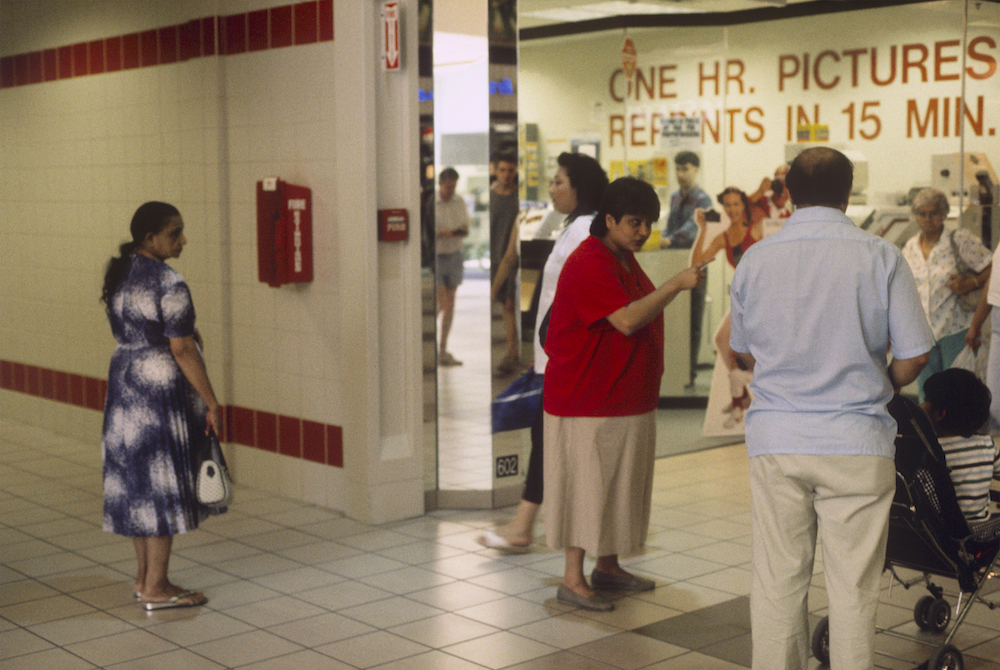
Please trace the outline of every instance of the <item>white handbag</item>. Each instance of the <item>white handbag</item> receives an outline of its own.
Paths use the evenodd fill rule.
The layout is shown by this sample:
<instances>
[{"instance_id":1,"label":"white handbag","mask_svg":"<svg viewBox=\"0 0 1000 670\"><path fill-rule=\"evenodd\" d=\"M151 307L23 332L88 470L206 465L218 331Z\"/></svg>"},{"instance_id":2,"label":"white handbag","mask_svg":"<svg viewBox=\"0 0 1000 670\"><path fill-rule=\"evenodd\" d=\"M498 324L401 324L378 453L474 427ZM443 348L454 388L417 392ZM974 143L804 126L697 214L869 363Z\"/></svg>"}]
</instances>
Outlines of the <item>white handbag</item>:
<instances>
[{"instance_id":1,"label":"white handbag","mask_svg":"<svg viewBox=\"0 0 1000 670\"><path fill-rule=\"evenodd\" d=\"M232 503L233 497L233 490L231 481L222 451L216 436L213 433L210 437L210 444L208 456L202 462L197 473L196 488L197 499L201 505L212 508L226 507Z\"/></svg>"}]
</instances>

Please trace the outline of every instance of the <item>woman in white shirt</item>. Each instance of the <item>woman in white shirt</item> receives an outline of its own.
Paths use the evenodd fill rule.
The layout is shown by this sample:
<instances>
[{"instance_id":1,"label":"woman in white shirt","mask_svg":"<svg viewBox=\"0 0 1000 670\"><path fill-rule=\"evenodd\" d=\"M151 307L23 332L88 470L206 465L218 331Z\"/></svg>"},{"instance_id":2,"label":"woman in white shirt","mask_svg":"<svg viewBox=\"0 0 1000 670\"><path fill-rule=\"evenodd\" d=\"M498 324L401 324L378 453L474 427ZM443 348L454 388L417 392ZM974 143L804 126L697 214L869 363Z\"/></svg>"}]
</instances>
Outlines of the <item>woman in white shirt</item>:
<instances>
[{"instance_id":1,"label":"woman in white shirt","mask_svg":"<svg viewBox=\"0 0 1000 670\"><path fill-rule=\"evenodd\" d=\"M934 189L924 189L915 196L911 209L921 232L909 240L903 247L903 255L913 272L923 307L936 342L930 353L930 361L917 378L920 401L924 400L923 387L925 380L933 374L949 367L965 345L966 332L970 326L973 314L962 307L959 297L985 286L990 279L991 253L975 235L964 229L945 231L943 222L949 211L949 204L944 193ZM975 272L976 276L962 277L959 270L964 266Z\"/></svg>"},{"instance_id":2,"label":"woman in white shirt","mask_svg":"<svg viewBox=\"0 0 1000 670\"><path fill-rule=\"evenodd\" d=\"M548 359L541 344L540 330L552 304L559 275L566 260L585 238L590 237L590 226L608 182L606 174L595 159L586 155L564 152L556 159L559 165L549 189L553 208L565 216L565 223L544 266L538 305L534 338L534 367L536 374L543 376ZM524 491L514 519L506 525L481 534L476 540L483 546L504 551L523 551L532 544L534 521L543 498L542 447L542 413L540 408L531 430L532 444ZM500 269L494 282L494 287L498 286L497 280L503 281ZM509 254L513 259L517 254Z\"/></svg>"}]
</instances>

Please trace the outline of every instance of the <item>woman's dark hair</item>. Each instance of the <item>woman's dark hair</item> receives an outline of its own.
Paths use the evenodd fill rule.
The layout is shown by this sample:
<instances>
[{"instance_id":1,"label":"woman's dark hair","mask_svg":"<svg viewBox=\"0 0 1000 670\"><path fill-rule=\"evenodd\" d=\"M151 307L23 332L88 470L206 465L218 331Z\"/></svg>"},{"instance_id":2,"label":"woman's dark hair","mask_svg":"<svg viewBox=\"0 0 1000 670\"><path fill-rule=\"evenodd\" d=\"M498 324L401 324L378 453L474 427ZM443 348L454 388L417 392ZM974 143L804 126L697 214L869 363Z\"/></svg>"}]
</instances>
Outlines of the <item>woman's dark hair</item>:
<instances>
[{"instance_id":1,"label":"woman's dark hair","mask_svg":"<svg viewBox=\"0 0 1000 670\"><path fill-rule=\"evenodd\" d=\"M101 301L108 305L124 276L128 259L141 245L148 234L156 235L165 228L170 218L180 216L180 212L172 205L161 202L152 201L143 204L134 213L130 226L132 240L119 246L119 256L111 258L108 262L102 290Z\"/></svg>"},{"instance_id":2,"label":"woman's dark hair","mask_svg":"<svg viewBox=\"0 0 1000 670\"><path fill-rule=\"evenodd\" d=\"M979 431L985 424L988 418L991 401L991 393L988 387L971 371L959 368L950 368L931 375L924 383L924 394L933 411L944 411L944 416L938 424L942 432L967 437Z\"/></svg>"},{"instance_id":3,"label":"woman's dark hair","mask_svg":"<svg viewBox=\"0 0 1000 670\"><path fill-rule=\"evenodd\" d=\"M595 159L585 154L562 152L557 159L558 165L564 169L569 180L571 187L576 190L577 206L567 219L571 221L579 216L591 213L597 210L604 192L608 185L608 179L606 173Z\"/></svg>"},{"instance_id":4,"label":"woman's dark hair","mask_svg":"<svg viewBox=\"0 0 1000 670\"><path fill-rule=\"evenodd\" d=\"M616 222L626 215L633 215L643 217L652 223L658 220L660 212L660 202L652 186L646 182L632 177L622 177L611 183L605 190L597 212L591 224L590 233L598 237L604 237L608 232L606 217L609 213Z\"/></svg>"},{"instance_id":5,"label":"woman's dark hair","mask_svg":"<svg viewBox=\"0 0 1000 670\"><path fill-rule=\"evenodd\" d=\"M743 205L745 213L745 217L744 226L750 226L751 220L750 203L747 194L737 187L732 186L725 189L717 196L717 201L720 205L724 205L724 196L735 193L739 195Z\"/></svg>"}]
</instances>

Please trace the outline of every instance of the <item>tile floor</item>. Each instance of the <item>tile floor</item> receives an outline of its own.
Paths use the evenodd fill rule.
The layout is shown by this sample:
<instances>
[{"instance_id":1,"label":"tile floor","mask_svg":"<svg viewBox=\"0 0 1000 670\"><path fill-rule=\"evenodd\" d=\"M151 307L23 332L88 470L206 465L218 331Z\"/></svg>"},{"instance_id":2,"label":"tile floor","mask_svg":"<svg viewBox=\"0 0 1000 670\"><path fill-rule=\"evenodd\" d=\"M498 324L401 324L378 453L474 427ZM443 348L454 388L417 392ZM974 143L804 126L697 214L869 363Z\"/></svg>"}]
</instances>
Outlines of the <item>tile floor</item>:
<instances>
[{"instance_id":1,"label":"tile floor","mask_svg":"<svg viewBox=\"0 0 1000 670\"><path fill-rule=\"evenodd\" d=\"M614 613L588 613L563 606L554 599L563 555L540 547L524 555L503 555L481 548L474 540L479 530L506 518L511 511L439 511L414 519L371 527L335 513L238 486L236 501L227 516L208 520L199 530L176 538L171 577L182 586L205 590L211 601L203 608L144 613L132 600L133 551L127 540L101 531L101 478L99 448L6 420L0 423L0 669L9 670L109 668L115 670L202 670L224 668L264 670L424 669L611 670L646 668L658 670L722 670L746 667L749 661L747 594L750 585L746 456L740 445L658 459L656 466L654 502L648 549L627 563L661 584L654 592L620 598ZM1000 670L1000 612L977 606L956 640L970 669ZM897 585L880 610L880 625L915 634L911 610L922 589L904 590ZM903 659L885 667L910 669L929 655L931 636L922 633L918 642L879 635L879 648ZM820 577L809 595L812 611L824 614L825 594Z\"/></svg>"},{"instance_id":2,"label":"tile floor","mask_svg":"<svg viewBox=\"0 0 1000 670\"><path fill-rule=\"evenodd\" d=\"M489 490L493 485L493 448L490 418L490 399L513 379L497 380L493 379L491 356L486 353L494 349L497 356L502 356L502 342L491 343L492 318L489 297L490 288L488 271L476 270L471 261L466 261L466 276L456 292L456 308L448 349L462 363L461 367L437 367L438 437L438 488L446 490ZM522 351L526 361L533 356L531 351ZM531 345L523 344L525 350Z\"/></svg>"}]
</instances>

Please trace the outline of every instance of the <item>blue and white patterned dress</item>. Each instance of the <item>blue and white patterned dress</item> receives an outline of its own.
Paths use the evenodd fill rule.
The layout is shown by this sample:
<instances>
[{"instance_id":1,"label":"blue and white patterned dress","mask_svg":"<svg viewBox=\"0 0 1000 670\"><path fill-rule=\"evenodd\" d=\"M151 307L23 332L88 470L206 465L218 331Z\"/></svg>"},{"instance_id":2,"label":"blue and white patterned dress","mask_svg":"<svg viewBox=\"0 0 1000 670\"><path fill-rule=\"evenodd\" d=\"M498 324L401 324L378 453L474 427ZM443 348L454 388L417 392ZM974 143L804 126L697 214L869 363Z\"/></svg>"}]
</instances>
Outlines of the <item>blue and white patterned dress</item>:
<instances>
[{"instance_id":1,"label":"blue and white patterned dress","mask_svg":"<svg viewBox=\"0 0 1000 670\"><path fill-rule=\"evenodd\" d=\"M163 262L138 254L129 257L126 273L107 310L112 332L118 344L111 359L103 429L104 485L104 530L127 536L170 536L192 530L211 512L196 500L193 462L207 448L205 406L176 363L169 346L169 338L193 335L195 314L188 287L179 274Z\"/></svg>"}]
</instances>

